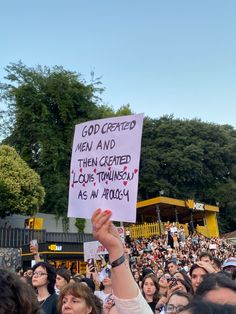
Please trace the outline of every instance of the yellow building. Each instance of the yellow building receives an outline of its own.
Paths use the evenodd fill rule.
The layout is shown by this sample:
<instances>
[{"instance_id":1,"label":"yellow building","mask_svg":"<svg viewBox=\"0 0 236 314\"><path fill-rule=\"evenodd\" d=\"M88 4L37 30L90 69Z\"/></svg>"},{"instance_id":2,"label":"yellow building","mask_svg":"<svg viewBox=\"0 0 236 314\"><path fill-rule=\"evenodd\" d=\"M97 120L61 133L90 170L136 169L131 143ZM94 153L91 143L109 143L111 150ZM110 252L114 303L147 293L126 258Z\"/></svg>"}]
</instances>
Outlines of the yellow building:
<instances>
[{"instance_id":1,"label":"yellow building","mask_svg":"<svg viewBox=\"0 0 236 314\"><path fill-rule=\"evenodd\" d=\"M25 219L25 227L26 229L41 230L43 229L43 218L33 217Z\"/></svg>"},{"instance_id":2,"label":"yellow building","mask_svg":"<svg viewBox=\"0 0 236 314\"><path fill-rule=\"evenodd\" d=\"M137 203L137 223L133 226L129 227L132 237L137 237L140 233L144 236L150 236L154 234L164 234L166 224L175 222L179 225L183 225L186 234L188 234L189 228L189 222L192 221L196 231L208 237L219 237L219 232L217 218L217 214L219 211L219 207L196 202L193 200L181 200L161 196L143 201Z\"/></svg>"}]
</instances>

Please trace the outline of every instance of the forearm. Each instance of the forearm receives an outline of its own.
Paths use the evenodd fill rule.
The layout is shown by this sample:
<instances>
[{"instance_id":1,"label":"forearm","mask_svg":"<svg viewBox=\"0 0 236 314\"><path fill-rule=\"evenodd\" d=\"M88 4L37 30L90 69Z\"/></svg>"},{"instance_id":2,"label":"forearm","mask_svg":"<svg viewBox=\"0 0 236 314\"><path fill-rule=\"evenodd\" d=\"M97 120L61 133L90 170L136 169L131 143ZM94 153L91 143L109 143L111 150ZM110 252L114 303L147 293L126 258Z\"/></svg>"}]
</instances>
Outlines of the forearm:
<instances>
[{"instance_id":1,"label":"forearm","mask_svg":"<svg viewBox=\"0 0 236 314\"><path fill-rule=\"evenodd\" d=\"M34 259L37 264L39 262L42 261L40 257L39 253L35 254L34 255Z\"/></svg>"},{"instance_id":2,"label":"forearm","mask_svg":"<svg viewBox=\"0 0 236 314\"><path fill-rule=\"evenodd\" d=\"M112 282L112 286L114 294L117 298L125 300L130 299L137 297L139 289L135 282L130 270L128 264L126 265L123 260L121 264L117 261L120 257L124 255L124 250L123 245L121 241L120 236L115 227L110 220L112 214L110 210L102 211L99 207L93 214L92 218L93 230L93 234L96 239L105 246L109 253L109 257L112 268L111 267ZM116 262L114 266L114 261Z\"/></svg>"},{"instance_id":3,"label":"forearm","mask_svg":"<svg viewBox=\"0 0 236 314\"><path fill-rule=\"evenodd\" d=\"M111 268L112 280L112 285L113 291L115 296L121 299L131 299L137 297L138 293L138 289L139 289L133 277L128 264L126 260L125 262L120 265L113 268L114 267ZM115 250L115 252L110 252L109 256L110 260L111 263L121 257L124 253L122 249L118 250Z\"/></svg>"},{"instance_id":4,"label":"forearm","mask_svg":"<svg viewBox=\"0 0 236 314\"><path fill-rule=\"evenodd\" d=\"M125 299L117 298L115 295L115 301L117 312L119 314L153 314L151 308L146 301L139 290L138 291L137 295L135 298L129 299Z\"/></svg>"}]
</instances>

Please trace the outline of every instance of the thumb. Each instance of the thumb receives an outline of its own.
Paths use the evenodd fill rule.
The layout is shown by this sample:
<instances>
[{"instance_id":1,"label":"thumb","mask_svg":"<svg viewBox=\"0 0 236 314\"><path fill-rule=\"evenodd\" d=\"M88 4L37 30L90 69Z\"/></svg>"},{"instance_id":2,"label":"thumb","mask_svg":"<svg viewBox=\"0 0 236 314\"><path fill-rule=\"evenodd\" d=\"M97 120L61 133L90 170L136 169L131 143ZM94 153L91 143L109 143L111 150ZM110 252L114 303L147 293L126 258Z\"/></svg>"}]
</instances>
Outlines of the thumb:
<instances>
[{"instance_id":1,"label":"thumb","mask_svg":"<svg viewBox=\"0 0 236 314\"><path fill-rule=\"evenodd\" d=\"M108 229L111 234L112 234L118 238L120 238L120 236L118 232L116 227L115 226L111 221L108 228Z\"/></svg>"}]
</instances>

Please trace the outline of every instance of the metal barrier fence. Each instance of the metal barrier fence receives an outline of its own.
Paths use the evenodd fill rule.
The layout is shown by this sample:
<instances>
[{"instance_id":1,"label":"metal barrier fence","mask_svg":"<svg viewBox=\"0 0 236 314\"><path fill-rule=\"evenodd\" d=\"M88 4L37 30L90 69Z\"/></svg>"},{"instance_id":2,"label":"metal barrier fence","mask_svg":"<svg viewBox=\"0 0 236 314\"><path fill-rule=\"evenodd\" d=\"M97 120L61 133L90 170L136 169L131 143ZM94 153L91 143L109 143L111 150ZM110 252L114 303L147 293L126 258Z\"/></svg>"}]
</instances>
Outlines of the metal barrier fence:
<instances>
[{"instance_id":1,"label":"metal barrier fence","mask_svg":"<svg viewBox=\"0 0 236 314\"><path fill-rule=\"evenodd\" d=\"M128 228L129 232L130 230L130 235L132 239L141 238L143 237L148 238L152 236L160 235L160 231L159 224L157 223L146 223L138 225L133 225Z\"/></svg>"},{"instance_id":2,"label":"metal barrier fence","mask_svg":"<svg viewBox=\"0 0 236 314\"><path fill-rule=\"evenodd\" d=\"M160 222L155 222L153 223L146 223L137 225L137 224L126 227L125 230L129 229L128 230L130 231L130 235L132 239L142 238L143 237L148 238L154 236L164 235L166 230L166 225L169 225L169 222L164 222L166 223ZM188 224L182 224L176 223L176 225L179 229L180 226L183 226L185 233L187 236L189 234L188 229ZM161 233L160 231L161 229Z\"/></svg>"},{"instance_id":3,"label":"metal barrier fence","mask_svg":"<svg viewBox=\"0 0 236 314\"><path fill-rule=\"evenodd\" d=\"M12 228L8 228L0 227L0 247L5 248L20 248L24 245L28 245L31 239L37 239L39 243L52 242L82 243L95 240L91 234L77 233L68 233L50 232L46 232L46 230L36 230L28 229Z\"/></svg>"},{"instance_id":4,"label":"metal barrier fence","mask_svg":"<svg viewBox=\"0 0 236 314\"><path fill-rule=\"evenodd\" d=\"M70 233L48 232L45 230L19 229L21 228L8 228L0 227L0 248L20 248L24 245L28 245L31 239L37 239L39 243L51 242L72 243L81 243L85 242L94 241L93 234L75 233ZM136 224L124 229L129 229L132 240L133 239L144 237L147 238L154 236L160 235L160 228L161 230L161 235L165 234L165 223L154 222L156 223L146 223L138 225ZM206 226L197 226L196 230L202 234L208 237L208 232ZM187 224L182 224L184 228L186 236L188 234L188 229ZM180 227L181 225L177 223L177 226Z\"/></svg>"},{"instance_id":5,"label":"metal barrier fence","mask_svg":"<svg viewBox=\"0 0 236 314\"><path fill-rule=\"evenodd\" d=\"M38 239L38 242L45 242L46 238L46 231L44 230L33 230L29 229L11 228L2 228L1 226L0 231L0 247L17 248L19 248L26 244L29 244L30 240L34 239Z\"/></svg>"}]
</instances>

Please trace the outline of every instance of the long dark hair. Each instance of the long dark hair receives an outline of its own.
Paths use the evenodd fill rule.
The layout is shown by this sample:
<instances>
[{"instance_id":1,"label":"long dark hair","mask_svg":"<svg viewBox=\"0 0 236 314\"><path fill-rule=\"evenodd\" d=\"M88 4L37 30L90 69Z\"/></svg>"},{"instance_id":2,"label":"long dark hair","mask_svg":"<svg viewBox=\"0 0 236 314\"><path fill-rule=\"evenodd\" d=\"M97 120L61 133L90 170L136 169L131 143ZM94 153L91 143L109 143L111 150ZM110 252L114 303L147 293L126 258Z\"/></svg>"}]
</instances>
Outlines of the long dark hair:
<instances>
[{"instance_id":1,"label":"long dark hair","mask_svg":"<svg viewBox=\"0 0 236 314\"><path fill-rule=\"evenodd\" d=\"M155 274L149 273L151 274L147 274L143 279L141 284L142 292L143 295L145 299L146 299L145 295L143 291L143 289L146 279L150 278L153 282L155 286L156 290L153 296L153 302L157 302L159 299L159 289L160 289L157 276Z\"/></svg>"},{"instance_id":2,"label":"long dark hair","mask_svg":"<svg viewBox=\"0 0 236 314\"><path fill-rule=\"evenodd\" d=\"M0 269L0 310L1 314L12 314L16 313L21 314L42 314L44 313L40 305L37 300L35 293L32 287L20 280L20 277L17 275L4 269Z\"/></svg>"},{"instance_id":3,"label":"long dark hair","mask_svg":"<svg viewBox=\"0 0 236 314\"><path fill-rule=\"evenodd\" d=\"M227 288L235 292L236 292L236 282L234 281L229 277L225 274L221 273L213 273L205 276L204 275L204 280L201 282L196 291L196 295L199 296L203 297L210 291L216 290L220 288Z\"/></svg>"},{"instance_id":4,"label":"long dark hair","mask_svg":"<svg viewBox=\"0 0 236 314\"><path fill-rule=\"evenodd\" d=\"M40 266L44 268L47 272L48 283L47 287L49 294L51 294L55 293L55 288L54 288L56 280L56 272L54 268L48 263L44 262L39 262L33 266L33 272Z\"/></svg>"},{"instance_id":5,"label":"long dark hair","mask_svg":"<svg viewBox=\"0 0 236 314\"><path fill-rule=\"evenodd\" d=\"M197 314L201 313L208 314L236 314L236 308L234 305L224 304L219 304L207 302L202 301L202 300L197 298L186 306L186 307L182 310L187 311L192 314Z\"/></svg>"}]
</instances>

